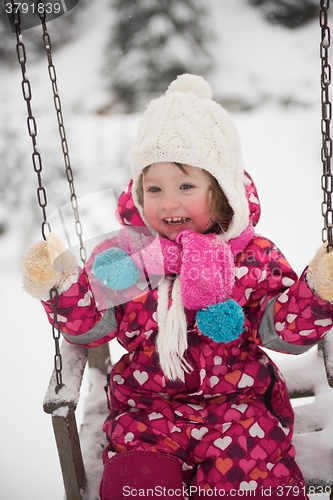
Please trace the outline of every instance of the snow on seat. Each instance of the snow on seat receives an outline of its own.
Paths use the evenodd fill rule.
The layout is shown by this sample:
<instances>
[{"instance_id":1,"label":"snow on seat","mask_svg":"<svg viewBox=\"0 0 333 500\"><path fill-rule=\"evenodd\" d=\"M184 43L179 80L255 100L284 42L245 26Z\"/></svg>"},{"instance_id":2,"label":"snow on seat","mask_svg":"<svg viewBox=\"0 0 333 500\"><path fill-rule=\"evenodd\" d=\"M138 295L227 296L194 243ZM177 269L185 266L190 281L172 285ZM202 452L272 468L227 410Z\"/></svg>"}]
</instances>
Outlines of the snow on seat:
<instances>
[{"instance_id":1,"label":"snow on seat","mask_svg":"<svg viewBox=\"0 0 333 500\"><path fill-rule=\"evenodd\" d=\"M295 428L293 442L296 449L296 459L311 493L323 491L330 494L333 486L333 390L329 383L333 386L333 330L331 330L322 343L320 348L315 347L306 353L298 356L286 356L276 361L286 381L293 405L295 414ZM293 399L313 395L310 400L302 399Z\"/></svg>"}]
</instances>

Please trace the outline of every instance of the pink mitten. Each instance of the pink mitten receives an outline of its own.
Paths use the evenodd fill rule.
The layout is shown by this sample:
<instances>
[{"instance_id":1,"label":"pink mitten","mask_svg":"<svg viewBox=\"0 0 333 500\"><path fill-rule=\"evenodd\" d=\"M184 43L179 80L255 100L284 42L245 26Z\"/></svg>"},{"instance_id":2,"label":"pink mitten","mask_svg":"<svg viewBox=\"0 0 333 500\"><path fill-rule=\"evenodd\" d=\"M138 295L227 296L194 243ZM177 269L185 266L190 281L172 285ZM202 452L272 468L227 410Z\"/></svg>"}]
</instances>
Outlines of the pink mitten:
<instances>
[{"instance_id":1,"label":"pink mitten","mask_svg":"<svg viewBox=\"0 0 333 500\"><path fill-rule=\"evenodd\" d=\"M223 302L230 296L234 283L234 257L229 245L218 236L214 234L201 234L191 230L186 230L179 233L176 239L176 243L180 244L183 250L182 255L182 263L180 273L180 282L182 299L185 307L189 309L200 309Z\"/></svg>"}]
</instances>

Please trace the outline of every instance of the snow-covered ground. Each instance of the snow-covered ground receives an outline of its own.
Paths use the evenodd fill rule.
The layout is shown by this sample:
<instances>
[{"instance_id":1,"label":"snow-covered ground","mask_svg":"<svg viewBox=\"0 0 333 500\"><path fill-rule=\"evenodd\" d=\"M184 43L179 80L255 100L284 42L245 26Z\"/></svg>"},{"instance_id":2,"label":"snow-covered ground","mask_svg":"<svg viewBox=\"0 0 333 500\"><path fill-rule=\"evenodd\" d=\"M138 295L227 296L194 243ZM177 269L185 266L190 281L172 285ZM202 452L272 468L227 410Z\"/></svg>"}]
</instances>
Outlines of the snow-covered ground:
<instances>
[{"instance_id":1,"label":"snow-covered ground","mask_svg":"<svg viewBox=\"0 0 333 500\"><path fill-rule=\"evenodd\" d=\"M218 37L215 48L217 67L208 77L216 97L233 106L232 112L242 138L245 165L257 184L262 205L262 217L257 231L274 240L300 274L321 242L322 219L321 215L320 110L319 46L320 30L316 21L294 30L267 24L259 13L244 0L210 0L213 11L212 22ZM11 233L0 238L2 337L0 356L1 396L0 429L0 500L36 499L61 500L63 496L63 485L49 416L43 413L42 403L53 363L53 343L50 329L40 305L21 291L20 261L25 247L40 237L38 226L27 235L24 231L25 216L22 212ZM113 188L117 194L129 178L129 148L134 136L140 115L98 115L93 111L107 103L102 67L104 46L109 22L108 17L100 14L106 7L106 0L96 0L81 16L80 27L73 42L54 54L65 117L73 167L84 172L76 191L81 198L98 190ZM39 148L51 155L57 147L56 127L51 108L52 102L45 63L39 62L28 68L34 94L33 104L39 123ZM26 132L24 104L21 97L21 76L18 68L7 71L2 67L0 71L0 115L3 128L7 119L15 126L20 138L20 148L26 148L27 168L30 169L30 144ZM103 220L103 207L94 204L89 215L95 221ZM239 109L238 101L255 106L246 112ZM88 221L96 235L104 231L99 225ZM27 183L27 189L35 189L35 178L31 168L31 184ZM57 210L57 200L49 200L50 211ZM88 391L86 380L82 393L83 397ZM79 407L78 418L80 422L82 412Z\"/></svg>"}]
</instances>

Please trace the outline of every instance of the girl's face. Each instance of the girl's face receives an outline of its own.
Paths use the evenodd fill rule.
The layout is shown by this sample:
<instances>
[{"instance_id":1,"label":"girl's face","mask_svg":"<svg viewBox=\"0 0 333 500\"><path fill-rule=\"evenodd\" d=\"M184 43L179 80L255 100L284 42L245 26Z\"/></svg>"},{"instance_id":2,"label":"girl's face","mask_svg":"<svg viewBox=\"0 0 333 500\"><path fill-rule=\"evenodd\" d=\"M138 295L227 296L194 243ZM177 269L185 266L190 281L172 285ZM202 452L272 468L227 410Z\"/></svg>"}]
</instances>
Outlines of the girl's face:
<instances>
[{"instance_id":1,"label":"girl's face","mask_svg":"<svg viewBox=\"0 0 333 500\"><path fill-rule=\"evenodd\" d=\"M199 233L205 233L212 224L208 203L210 183L208 176L199 168L185 165L187 174L172 162L153 163L143 175L143 209L148 224L162 236L174 241L178 233L186 229L191 229Z\"/></svg>"}]
</instances>

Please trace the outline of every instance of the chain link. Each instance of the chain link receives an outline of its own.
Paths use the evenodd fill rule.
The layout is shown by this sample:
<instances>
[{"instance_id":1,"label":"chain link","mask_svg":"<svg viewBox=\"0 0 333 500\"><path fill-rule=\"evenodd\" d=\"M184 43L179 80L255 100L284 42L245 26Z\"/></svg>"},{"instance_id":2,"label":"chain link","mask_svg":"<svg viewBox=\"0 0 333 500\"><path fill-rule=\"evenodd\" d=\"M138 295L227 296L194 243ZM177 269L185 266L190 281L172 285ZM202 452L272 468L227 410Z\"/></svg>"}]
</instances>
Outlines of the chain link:
<instances>
[{"instance_id":1,"label":"chain link","mask_svg":"<svg viewBox=\"0 0 333 500\"><path fill-rule=\"evenodd\" d=\"M60 326L57 315L59 294L57 289L54 286L50 291L50 301L53 311L52 335L54 340L55 349L54 362L54 367L56 378L57 384L55 388L55 392L58 393L60 389L64 386L62 379L62 358L60 350L60 345L61 331Z\"/></svg>"},{"instance_id":2,"label":"chain link","mask_svg":"<svg viewBox=\"0 0 333 500\"><path fill-rule=\"evenodd\" d=\"M79 240L80 248L80 257L83 264L86 262L86 253L82 236L82 227L79 215L77 197L75 192L73 171L72 171L66 134L62 112L61 100L58 91L56 71L52 58L50 36L47 30L45 8L41 9L38 9L39 4L44 4L43 0L38 0L37 7L41 21L43 30L43 43L47 55L49 76L51 81L54 100L54 104L57 116L59 132L64 159L66 175L70 190L70 198L75 220L75 229Z\"/></svg>"},{"instance_id":3,"label":"chain link","mask_svg":"<svg viewBox=\"0 0 333 500\"><path fill-rule=\"evenodd\" d=\"M331 38L328 20L329 0L321 0L320 16L321 38L320 48L321 68L321 102L322 112L321 127L322 139L321 158L323 165L323 172L321 182L324 197L322 205L322 214L324 218L324 227L322 231L322 238L323 242L327 242L327 251L333 251L333 236L332 232L333 224L333 214L332 197L333 187L331 166L332 152L331 126L332 112L332 106L329 95L329 87L331 83L331 67L329 63L329 50Z\"/></svg>"},{"instance_id":4,"label":"chain link","mask_svg":"<svg viewBox=\"0 0 333 500\"><path fill-rule=\"evenodd\" d=\"M42 161L41 154L37 146L37 125L35 117L33 115L31 102L32 98L31 84L27 76L26 61L27 61L25 44L24 44L21 32L21 22L19 8L16 8L13 0L11 0L12 10L12 17L16 35L16 49L18 61L21 67L22 79L21 85L23 97L26 103L28 116L27 121L28 133L31 138L33 151L32 158L33 167L36 174L38 183L37 194L38 203L42 211L43 221L41 227L41 232L44 240L46 240L46 235L45 233L46 227L50 233L51 229L49 222L47 220L46 208L47 204L47 198L46 191L43 185L42 178Z\"/></svg>"}]
</instances>

